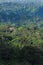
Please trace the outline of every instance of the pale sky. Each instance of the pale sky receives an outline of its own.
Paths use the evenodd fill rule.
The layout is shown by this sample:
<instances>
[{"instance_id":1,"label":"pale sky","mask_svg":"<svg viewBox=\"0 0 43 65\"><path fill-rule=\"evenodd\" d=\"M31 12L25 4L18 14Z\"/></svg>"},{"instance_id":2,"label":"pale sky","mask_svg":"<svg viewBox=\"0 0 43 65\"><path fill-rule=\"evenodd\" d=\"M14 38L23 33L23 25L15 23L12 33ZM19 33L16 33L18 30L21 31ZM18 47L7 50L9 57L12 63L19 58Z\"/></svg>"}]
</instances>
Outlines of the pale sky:
<instances>
[{"instance_id":1,"label":"pale sky","mask_svg":"<svg viewBox=\"0 0 43 65\"><path fill-rule=\"evenodd\" d=\"M23 1L28 2L34 2L43 3L43 0L0 0L0 3L5 2L16 2L14 1L19 2L25 2Z\"/></svg>"}]
</instances>

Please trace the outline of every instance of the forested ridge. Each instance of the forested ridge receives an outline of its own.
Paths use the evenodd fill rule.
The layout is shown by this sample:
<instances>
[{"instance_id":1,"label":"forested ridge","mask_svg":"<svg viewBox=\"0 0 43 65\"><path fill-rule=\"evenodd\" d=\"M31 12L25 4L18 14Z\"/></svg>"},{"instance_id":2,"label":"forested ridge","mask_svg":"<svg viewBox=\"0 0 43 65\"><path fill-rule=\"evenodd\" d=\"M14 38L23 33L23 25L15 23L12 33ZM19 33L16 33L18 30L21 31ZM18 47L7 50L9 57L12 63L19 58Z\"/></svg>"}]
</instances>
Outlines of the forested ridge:
<instances>
[{"instance_id":1,"label":"forested ridge","mask_svg":"<svg viewBox=\"0 0 43 65\"><path fill-rule=\"evenodd\" d=\"M33 23L29 24L26 24L21 26L17 26L14 24L4 24L0 23L0 65L43 65L43 28L42 24L39 26L35 24L31 24Z\"/></svg>"},{"instance_id":2,"label":"forested ridge","mask_svg":"<svg viewBox=\"0 0 43 65\"><path fill-rule=\"evenodd\" d=\"M36 0L33 1L35 2L30 2L27 0L28 1L26 4L25 0L20 0L20 2L17 0L19 2L15 2L16 1L14 0L14 2L10 2L11 1L7 2L8 1L0 3L0 65L43 65L43 4L40 4L43 2L38 3L40 2L38 2L39 0L36 2Z\"/></svg>"}]
</instances>

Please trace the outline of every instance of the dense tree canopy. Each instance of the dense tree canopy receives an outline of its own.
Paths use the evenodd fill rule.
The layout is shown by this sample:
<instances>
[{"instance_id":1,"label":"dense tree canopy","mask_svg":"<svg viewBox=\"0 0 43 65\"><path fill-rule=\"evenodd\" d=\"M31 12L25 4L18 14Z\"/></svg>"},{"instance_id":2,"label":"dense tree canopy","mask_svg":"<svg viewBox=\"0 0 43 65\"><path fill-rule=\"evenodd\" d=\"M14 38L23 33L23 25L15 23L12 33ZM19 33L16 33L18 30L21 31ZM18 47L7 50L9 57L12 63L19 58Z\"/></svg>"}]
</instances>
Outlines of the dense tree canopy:
<instances>
[{"instance_id":1,"label":"dense tree canopy","mask_svg":"<svg viewBox=\"0 0 43 65\"><path fill-rule=\"evenodd\" d=\"M17 27L14 25L9 24L11 25L6 24L8 25L4 24L0 24L0 65L6 65L4 64L9 65L9 64L12 65L23 65L21 64L26 65L43 65L43 29L41 26L40 28L36 25L33 24L25 25ZM10 29L8 28L13 29L12 31L8 30Z\"/></svg>"}]
</instances>

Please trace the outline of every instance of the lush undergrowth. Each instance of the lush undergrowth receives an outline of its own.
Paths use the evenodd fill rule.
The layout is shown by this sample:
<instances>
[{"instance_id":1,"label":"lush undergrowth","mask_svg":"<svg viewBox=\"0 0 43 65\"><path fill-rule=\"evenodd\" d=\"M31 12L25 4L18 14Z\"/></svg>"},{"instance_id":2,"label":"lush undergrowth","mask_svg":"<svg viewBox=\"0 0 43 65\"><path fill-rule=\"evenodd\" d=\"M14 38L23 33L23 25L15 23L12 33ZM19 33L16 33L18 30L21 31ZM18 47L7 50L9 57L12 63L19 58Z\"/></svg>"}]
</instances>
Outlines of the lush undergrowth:
<instances>
[{"instance_id":1,"label":"lush undergrowth","mask_svg":"<svg viewBox=\"0 0 43 65\"><path fill-rule=\"evenodd\" d=\"M15 25L7 24L0 24L0 65L43 65L43 27L40 26L40 27L37 25L33 24L25 25L17 27Z\"/></svg>"}]
</instances>

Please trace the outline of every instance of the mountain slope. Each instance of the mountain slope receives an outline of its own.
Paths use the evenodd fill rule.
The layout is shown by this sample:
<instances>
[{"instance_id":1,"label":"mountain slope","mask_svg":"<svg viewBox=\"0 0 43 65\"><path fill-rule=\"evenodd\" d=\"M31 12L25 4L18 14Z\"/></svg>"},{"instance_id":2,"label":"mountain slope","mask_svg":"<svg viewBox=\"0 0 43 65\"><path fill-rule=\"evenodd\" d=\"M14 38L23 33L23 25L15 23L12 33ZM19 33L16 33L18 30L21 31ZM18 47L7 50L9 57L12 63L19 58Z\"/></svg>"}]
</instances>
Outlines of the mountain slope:
<instances>
[{"instance_id":1,"label":"mountain slope","mask_svg":"<svg viewBox=\"0 0 43 65\"><path fill-rule=\"evenodd\" d=\"M19 22L19 24L23 23L28 20L32 21L33 23L34 19L35 17L36 19L39 18L39 20L42 20L43 14L43 6L38 5L33 3L26 4L20 3L22 4L18 3L13 3L9 2L11 3L6 3L0 4L0 22L10 22L18 24Z\"/></svg>"}]
</instances>

